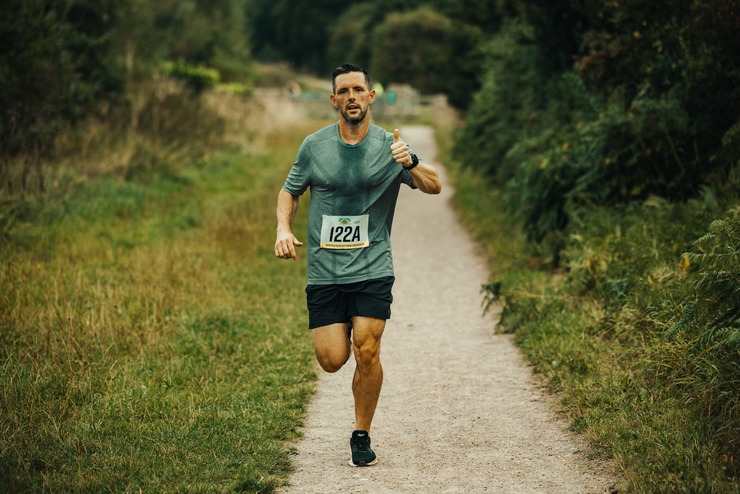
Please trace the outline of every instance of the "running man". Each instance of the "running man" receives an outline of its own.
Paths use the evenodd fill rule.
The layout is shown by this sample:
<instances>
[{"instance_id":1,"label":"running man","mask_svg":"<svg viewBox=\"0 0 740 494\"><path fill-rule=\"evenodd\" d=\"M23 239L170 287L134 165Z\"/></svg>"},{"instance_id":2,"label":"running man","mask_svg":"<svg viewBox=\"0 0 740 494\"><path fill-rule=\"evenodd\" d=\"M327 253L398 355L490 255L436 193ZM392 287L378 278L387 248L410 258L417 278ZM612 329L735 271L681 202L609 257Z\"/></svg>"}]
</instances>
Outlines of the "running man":
<instances>
[{"instance_id":1,"label":"running man","mask_svg":"<svg viewBox=\"0 0 740 494\"><path fill-rule=\"evenodd\" d=\"M333 71L331 103L340 113L338 121L308 136L299 148L295 162L278 196L275 254L280 259L297 259L297 248L304 245L292 233L291 227L301 195L310 187L311 193L308 216L307 246L308 284L306 289L310 328L317 360L324 370L331 373L338 371L353 353L357 364L352 384L355 408L355 428L350 438L351 466L368 466L377 463L369 435L383 380L383 372L379 357L381 340L386 321L390 317L394 276L390 239L391 228L398 194L402 183L428 194L439 194L441 183L434 168L422 162L399 137L397 128L392 134L370 122L370 109L376 95L366 70L358 65L344 64Z\"/></svg>"}]
</instances>

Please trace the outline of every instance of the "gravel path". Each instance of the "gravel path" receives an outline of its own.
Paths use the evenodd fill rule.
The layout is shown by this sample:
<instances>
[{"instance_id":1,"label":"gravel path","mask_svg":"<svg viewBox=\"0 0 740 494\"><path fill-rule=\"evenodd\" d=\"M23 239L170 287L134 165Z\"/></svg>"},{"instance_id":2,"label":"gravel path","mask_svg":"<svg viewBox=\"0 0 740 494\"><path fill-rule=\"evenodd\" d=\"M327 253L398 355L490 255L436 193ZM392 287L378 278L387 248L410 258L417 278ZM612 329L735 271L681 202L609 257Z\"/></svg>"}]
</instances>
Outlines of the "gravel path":
<instances>
[{"instance_id":1,"label":"gravel path","mask_svg":"<svg viewBox=\"0 0 740 494\"><path fill-rule=\"evenodd\" d=\"M309 406L302 439L293 460L295 471L283 493L480 493L610 493L616 482L607 466L586 458L585 444L567 430L567 424L557 414L555 400L542 390L508 336L494 334L495 317L482 317L480 286L487 281L487 268L473 241L462 227L449 204L450 187L445 180L445 191L439 196L428 196L403 186L397 209L393 237L396 278L392 319L387 322L381 355L385 379L371 434L379 464L366 468L348 467L349 439L354 423L351 382L354 369L353 358L338 374L321 373L317 391ZM436 161L432 130L426 126L403 127L400 134L426 162L435 163L444 181L444 172Z\"/></svg>"}]
</instances>

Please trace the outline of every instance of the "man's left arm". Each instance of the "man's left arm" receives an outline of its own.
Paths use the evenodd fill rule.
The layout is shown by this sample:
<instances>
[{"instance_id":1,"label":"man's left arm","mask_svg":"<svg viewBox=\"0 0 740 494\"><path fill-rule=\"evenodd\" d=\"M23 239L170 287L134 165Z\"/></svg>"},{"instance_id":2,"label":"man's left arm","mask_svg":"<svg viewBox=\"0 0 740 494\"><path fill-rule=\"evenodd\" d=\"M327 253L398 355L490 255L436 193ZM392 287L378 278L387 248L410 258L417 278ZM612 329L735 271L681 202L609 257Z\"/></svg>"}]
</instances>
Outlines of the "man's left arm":
<instances>
[{"instance_id":1,"label":"man's left arm","mask_svg":"<svg viewBox=\"0 0 740 494\"><path fill-rule=\"evenodd\" d=\"M422 192L429 194L439 194L442 188L442 184L436 170L433 166L425 164L420 162L419 164L409 171L413 179L413 185Z\"/></svg>"},{"instance_id":2,"label":"man's left arm","mask_svg":"<svg viewBox=\"0 0 740 494\"><path fill-rule=\"evenodd\" d=\"M429 194L439 194L442 188L442 184L436 170L433 166L420 162L412 156L407 145L403 142L399 142L399 132L396 128L394 131L394 142L391 146L391 150L394 160L406 169L411 174L413 181L413 186L420 190L421 192Z\"/></svg>"}]
</instances>

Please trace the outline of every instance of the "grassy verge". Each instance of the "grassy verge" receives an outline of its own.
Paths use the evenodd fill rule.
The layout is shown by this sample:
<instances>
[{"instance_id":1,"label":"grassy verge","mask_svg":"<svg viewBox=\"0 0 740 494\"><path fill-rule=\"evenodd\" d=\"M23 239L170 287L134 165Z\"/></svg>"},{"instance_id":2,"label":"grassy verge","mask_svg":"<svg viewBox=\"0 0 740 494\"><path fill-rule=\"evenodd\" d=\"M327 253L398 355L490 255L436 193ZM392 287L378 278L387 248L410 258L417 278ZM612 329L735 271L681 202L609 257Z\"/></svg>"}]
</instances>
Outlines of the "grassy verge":
<instances>
[{"instance_id":1,"label":"grassy verge","mask_svg":"<svg viewBox=\"0 0 740 494\"><path fill-rule=\"evenodd\" d=\"M566 243L564 268L553 273L541 252L526 243L520 228L507 216L500 192L487 186L485 179L469 169L452 166L450 170L456 190L454 201L462 217L484 247L489 257L491 284L487 287L488 297L506 301L502 330L515 333L515 340L560 398L574 429L580 431L594 443L597 452L614 460L621 476L620 492L738 492L738 431L740 427L740 364L737 283L740 225L736 199L720 200L708 193L701 201L673 205L656 199L628 209L584 211L571 225ZM447 163L454 163L444 139L441 143Z\"/></svg>"},{"instance_id":2,"label":"grassy verge","mask_svg":"<svg viewBox=\"0 0 740 494\"><path fill-rule=\"evenodd\" d=\"M309 339L305 337L304 263L277 262L273 255L275 197L306 129L269 134L268 152L244 154L236 151L215 153L160 175L155 167L130 180L113 175L58 188L39 198L17 199L3 203L0 278L0 484L10 492L185 492L270 492L283 481L290 467L286 441L295 437L315 374ZM299 215L298 229L306 219Z\"/></svg>"}]
</instances>

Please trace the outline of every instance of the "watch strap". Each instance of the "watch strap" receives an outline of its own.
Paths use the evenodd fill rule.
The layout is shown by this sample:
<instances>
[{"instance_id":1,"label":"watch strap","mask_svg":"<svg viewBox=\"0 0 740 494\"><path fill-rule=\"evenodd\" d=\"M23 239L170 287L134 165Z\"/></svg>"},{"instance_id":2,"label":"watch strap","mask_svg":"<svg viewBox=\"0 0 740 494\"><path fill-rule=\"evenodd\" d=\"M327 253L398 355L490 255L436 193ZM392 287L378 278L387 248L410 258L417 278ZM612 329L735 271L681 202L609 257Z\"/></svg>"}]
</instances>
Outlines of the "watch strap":
<instances>
[{"instance_id":1,"label":"watch strap","mask_svg":"<svg viewBox=\"0 0 740 494\"><path fill-rule=\"evenodd\" d=\"M419 164L419 160L417 156L413 153L409 153L412 159L412 164L409 166L404 166L404 168L408 171L414 168L415 167Z\"/></svg>"}]
</instances>

